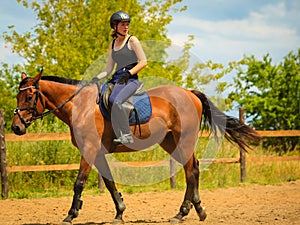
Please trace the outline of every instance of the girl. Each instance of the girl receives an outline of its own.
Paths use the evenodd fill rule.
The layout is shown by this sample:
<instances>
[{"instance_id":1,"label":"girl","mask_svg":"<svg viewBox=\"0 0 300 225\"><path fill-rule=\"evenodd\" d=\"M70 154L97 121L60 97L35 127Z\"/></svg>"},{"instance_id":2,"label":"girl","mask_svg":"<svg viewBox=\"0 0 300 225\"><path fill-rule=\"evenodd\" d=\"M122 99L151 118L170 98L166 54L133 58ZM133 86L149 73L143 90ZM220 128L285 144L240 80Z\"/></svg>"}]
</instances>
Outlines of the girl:
<instances>
[{"instance_id":1,"label":"girl","mask_svg":"<svg viewBox=\"0 0 300 225\"><path fill-rule=\"evenodd\" d=\"M142 70L147 64L147 60L142 47L136 36L129 35L129 27L131 19L127 13L122 11L114 12L110 19L110 25L113 30L111 36L114 38L111 42L109 46L108 60L105 68L96 78L97 81L109 75L112 71L116 63L116 71L109 82L115 85L109 100L112 107L112 120L116 134L118 138L114 139L114 143L123 144L133 143L133 138L130 129L128 119L128 113L122 104L131 96L132 96L141 84L138 79L138 72Z\"/></svg>"}]
</instances>

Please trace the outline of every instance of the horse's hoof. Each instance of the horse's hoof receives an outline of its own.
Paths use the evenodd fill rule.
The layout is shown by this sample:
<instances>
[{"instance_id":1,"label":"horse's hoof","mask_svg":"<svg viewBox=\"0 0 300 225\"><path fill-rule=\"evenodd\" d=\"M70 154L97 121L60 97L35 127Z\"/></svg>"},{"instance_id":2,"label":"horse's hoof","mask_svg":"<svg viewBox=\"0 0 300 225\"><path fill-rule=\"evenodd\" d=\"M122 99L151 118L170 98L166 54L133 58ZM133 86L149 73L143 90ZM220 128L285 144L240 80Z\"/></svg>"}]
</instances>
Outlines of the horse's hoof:
<instances>
[{"instance_id":1,"label":"horse's hoof","mask_svg":"<svg viewBox=\"0 0 300 225\"><path fill-rule=\"evenodd\" d=\"M66 222L64 221L60 224L63 225L72 225L72 222Z\"/></svg>"},{"instance_id":2,"label":"horse's hoof","mask_svg":"<svg viewBox=\"0 0 300 225\"><path fill-rule=\"evenodd\" d=\"M124 223L123 219L114 219L112 222L112 224L124 224Z\"/></svg>"},{"instance_id":3,"label":"horse's hoof","mask_svg":"<svg viewBox=\"0 0 300 225\"><path fill-rule=\"evenodd\" d=\"M170 219L169 222L173 224L177 224L182 222L182 219L181 219L174 217Z\"/></svg>"},{"instance_id":4,"label":"horse's hoof","mask_svg":"<svg viewBox=\"0 0 300 225\"><path fill-rule=\"evenodd\" d=\"M206 211L204 206L202 209L202 210L198 215L200 219L200 221L204 221L205 220L207 216Z\"/></svg>"}]
</instances>

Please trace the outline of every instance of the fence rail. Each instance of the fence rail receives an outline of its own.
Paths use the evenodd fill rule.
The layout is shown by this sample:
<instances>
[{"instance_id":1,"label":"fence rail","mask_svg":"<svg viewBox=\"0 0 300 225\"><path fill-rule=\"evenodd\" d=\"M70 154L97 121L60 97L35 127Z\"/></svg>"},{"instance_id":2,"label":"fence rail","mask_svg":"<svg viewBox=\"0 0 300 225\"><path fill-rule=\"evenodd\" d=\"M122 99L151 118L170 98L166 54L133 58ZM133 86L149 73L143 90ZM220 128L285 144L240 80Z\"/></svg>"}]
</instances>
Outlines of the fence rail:
<instances>
[{"instance_id":1,"label":"fence rail","mask_svg":"<svg viewBox=\"0 0 300 225\"><path fill-rule=\"evenodd\" d=\"M8 142L14 142L33 141L52 141L57 140L55 141L66 140L71 140L71 138L70 133L60 132L56 132L58 133L28 133L24 135L20 136L13 134L5 134L5 141ZM293 137L300 136L300 130L269 130L267 131L257 131L257 133L263 137ZM208 137L210 133L206 131L204 131L199 134L199 136L204 137Z\"/></svg>"},{"instance_id":2,"label":"fence rail","mask_svg":"<svg viewBox=\"0 0 300 225\"><path fill-rule=\"evenodd\" d=\"M22 136L18 136L14 134L4 134L4 111L0 109L0 160L1 176L2 198L8 198L8 173L17 172L44 171L67 170L75 170L79 169L79 164L68 164L46 165L18 166L6 166L6 147L5 142L44 141L55 141L71 140L70 133L28 133ZM263 162L288 161L295 160L300 160L300 156L270 157L252 157L246 158L246 157L242 150L239 158L199 159L200 163L205 164L219 164L238 163L240 164L241 182L245 182L246 172L246 162L254 162L258 163ZM171 159L170 160L137 162L110 162L109 165L113 168L122 168L131 166L142 167L149 166L153 167L164 166L170 166L170 184L173 189L175 187L176 179L176 164L175 160ZM272 131L256 131L263 137L295 137L300 136L300 130L280 130ZM204 137L209 136L209 132L201 132L199 136ZM240 111L240 119L243 123L243 111Z\"/></svg>"},{"instance_id":3,"label":"fence rail","mask_svg":"<svg viewBox=\"0 0 300 225\"><path fill-rule=\"evenodd\" d=\"M293 137L300 136L300 130L268 130L266 131L257 131L257 133L263 137Z\"/></svg>"},{"instance_id":4,"label":"fence rail","mask_svg":"<svg viewBox=\"0 0 300 225\"><path fill-rule=\"evenodd\" d=\"M78 170L80 164L57 164L53 165L42 165L20 166L6 166L7 172L29 172L46 171L69 170ZM169 166L169 160L164 160L160 161L151 161L137 162L133 161L123 162L109 162L109 166L112 168L140 167L154 167ZM246 159L246 162L257 162L255 163L264 162L290 161L300 160L300 156L283 156L279 157L250 157ZM221 164L240 163L240 158L220 158L218 159L199 159L200 164Z\"/></svg>"}]
</instances>

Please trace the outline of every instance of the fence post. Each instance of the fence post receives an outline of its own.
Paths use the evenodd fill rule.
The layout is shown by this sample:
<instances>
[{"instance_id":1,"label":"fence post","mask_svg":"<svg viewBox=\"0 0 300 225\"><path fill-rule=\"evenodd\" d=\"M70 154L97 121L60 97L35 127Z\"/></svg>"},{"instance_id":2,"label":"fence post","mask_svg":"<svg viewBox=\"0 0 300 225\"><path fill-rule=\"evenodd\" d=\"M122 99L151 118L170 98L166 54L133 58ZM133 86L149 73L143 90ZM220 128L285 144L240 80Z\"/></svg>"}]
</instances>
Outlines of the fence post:
<instances>
[{"instance_id":1,"label":"fence post","mask_svg":"<svg viewBox=\"0 0 300 225\"><path fill-rule=\"evenodd\" d=\"M1 181L1 195L3 199L9 198L8 197L8 175L6 165L7 167L6 160L6 151L5 136L4 127L5 123L4 118L4 110L2 109L0 109L0 155Z\"/></svg>"},{"instance_id":2,"label":"fence post","mask_svg":"<svg viewBox=\"0 0 300 225\"><path fill-rule=\"evenodd\" d=\"M170 185L171 189L177 188L176 187L176 160L172 158L172 155L170 158Z\"/></svg>"},{"instance_id":3,"label":"fence post","mask_svg":"<svg viewBox=\"0 0 300 225\"><path fill-rule=\"evenodd\" d=\"M246 154L244 150L242 149L240 149L240 180L241 182L245 182L246 178ZM244 108L239 108L239 118L240 122L244 124L245 120L244 122Z\"/></svg>"}]
</instances>

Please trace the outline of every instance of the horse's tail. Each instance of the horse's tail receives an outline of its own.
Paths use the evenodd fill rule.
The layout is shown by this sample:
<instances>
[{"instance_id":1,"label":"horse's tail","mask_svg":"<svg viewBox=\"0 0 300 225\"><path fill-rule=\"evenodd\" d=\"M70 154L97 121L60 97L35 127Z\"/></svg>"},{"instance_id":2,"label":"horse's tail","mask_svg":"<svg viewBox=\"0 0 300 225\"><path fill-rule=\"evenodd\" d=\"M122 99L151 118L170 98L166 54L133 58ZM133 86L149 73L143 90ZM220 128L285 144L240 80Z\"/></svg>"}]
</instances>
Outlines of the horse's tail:
<instances>
[{"instance_id":1,"label":"horse's tail","mask_svg":"<svg viewBox=\"0 0 300 225\"><path fill-rule=\"evenodd\" d=\"M231 117L222 112L208 99L206 95L201 92L196 90L190 91L199 98L202 103L203 109L204 123L208 122L215 136L217 136L217 131L219 130L221 134L225 136L226 139L237 144L241 149L245 150L250 147L246 141L247 138L251 141L256 141L261 138L255 130L245 124L240 122L237 118Z\"/></svg>"}]
</instances>

